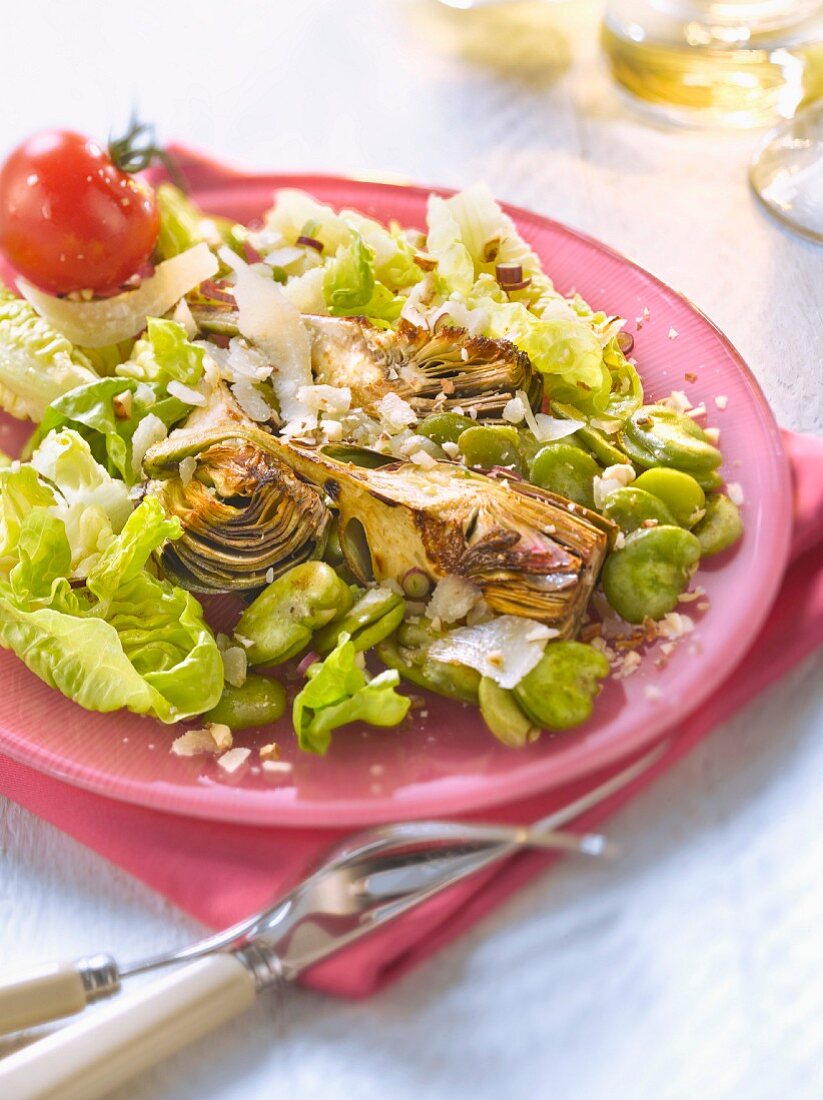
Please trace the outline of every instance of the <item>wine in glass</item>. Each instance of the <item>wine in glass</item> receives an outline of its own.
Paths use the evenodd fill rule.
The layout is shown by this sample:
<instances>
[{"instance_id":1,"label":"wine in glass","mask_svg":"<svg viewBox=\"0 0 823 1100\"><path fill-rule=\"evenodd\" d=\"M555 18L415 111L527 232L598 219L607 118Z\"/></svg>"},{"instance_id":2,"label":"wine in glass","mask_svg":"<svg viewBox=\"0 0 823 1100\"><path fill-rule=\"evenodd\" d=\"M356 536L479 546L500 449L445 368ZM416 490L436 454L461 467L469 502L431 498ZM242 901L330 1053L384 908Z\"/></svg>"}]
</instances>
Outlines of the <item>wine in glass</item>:
<instances>
[{"instance_id":1,"label":"wine in glass","mask_svg":"<svg viewBox=\"0 0 823 1100\"><path fill-rule=\"evenodd\" d=\"M823 2L819 0L608 0L603 23L603 43L615 79L638 102L669 121L691 125L758 126L794 116L802 105L823 94Z\"/></svg>"}]
</instances>

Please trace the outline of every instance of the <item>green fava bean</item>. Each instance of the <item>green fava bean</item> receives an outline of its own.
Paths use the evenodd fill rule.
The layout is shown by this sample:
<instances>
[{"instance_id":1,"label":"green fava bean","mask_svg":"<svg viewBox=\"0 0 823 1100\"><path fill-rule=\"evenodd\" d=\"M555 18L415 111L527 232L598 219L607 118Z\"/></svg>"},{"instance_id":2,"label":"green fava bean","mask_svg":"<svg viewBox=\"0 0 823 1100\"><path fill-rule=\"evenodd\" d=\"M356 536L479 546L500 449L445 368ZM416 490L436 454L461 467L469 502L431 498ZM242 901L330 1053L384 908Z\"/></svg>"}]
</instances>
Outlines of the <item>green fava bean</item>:
<instances>
[{"instance_id":1,"label":"green fava bean","mask_svg":"<svg viewBox=\"0 0 823 1100\"><path fill-rule=\"evenodd\" d=\"M676 521L662 500L641 488L636 488L635 483L630 486L618 489L608 495L601 510L603 515L617 524L625 535L645 526L662 525L676 525Z\"/></svg>"},{"instance_id":2,"label":"green fava bean","mask_svg":"<svg viewBox=\"0 0 823 1100\"><path fill-rule=\"evenodd\" d=\"M403 620L406 609L406 603L403 597L386 587L376 587L365 591L342 618L334 620L316 634L312 646L323 656L337 646L340 635L344 632L348 634L357 651L365 651L393 633Z\"/></svg>"},{"instance_id":3,"label":"green fava bean","mask_svg":"<svg viewBox=\"0 0 823 1100\"><path fill-rule=\"evenodd\" d=\"M705 493L694 477L680 470L663 467L657 467L644 472L634 481L634 487L647 492L660 499L669 510L676 524L691 529L703 514L705 506Z\"/></svg>"},{"instance_id":4,"label":"green fava bean","mask_svg":"<svg viewBox=\"0 0 823 1100\"><path fill-rule=\"evenodd\" d=\"M588 424L576 431L573 438L579 441L585 448L589 450L603 467L624 464L626 460L626 456L609 438L603 431ZM551 408L553 413L560 418L580 420L581 415L574 407L563 403L553 402Z\"/></svg>"},{"instance_id":5,"label":"green fava bean","mask_svg":"<svg viewBox=\"0 0 823 1100\"><path fill-rule=\"evenodd\" d=\"M540 732L533 724L518 704L513 692L502 688L491 679L483 676L479 685L478 698L481 714L487 726L497 739L509 747L518 748L537 739Z\"/></svg>"},{"instance_id":6,"label":"green fava bean","mask_svg":"<svg viewBox=\"0 0 823 1100\"><path fill-rule=\"evenodd\" d=\"M538 453L531 464L530 479L533 483L589 508L594 508L593 489L593 478L603 472L592 457L587 452L565 442L546 444Z\"/></svg>"},{"instance_id":7,"label":"green fava bean","mask_svg":"<svg viewBox=\"0 0 823 1100\"><path fill-rule=\"evenodd\" d=\"M458 440L458 446L466 465L487 470L495 466L510 467L520 474L525 473L525 467L518 443L518 432L511 426L472 426L462 432Z\"/></svg>"},{"instance_id":8,"label":"green fava bean","mask_svg":"<svg viewBox=\"0 0 823 1100\"><path fill-rule=\"evenodd\" d=\"M699 541L704 556L711 556L722 552L734 544L743 533L743 523L738 507L724 494L714 494L708 497L704 516L695 527L693 532Z\"/></svg>"},{"instance_id":9,"label":"green fava bean","mask_svg":"<svg viewBox=\"0 0 823 1100\"><path fill-rule=\"evenodd\" d=\"M627 421L620 435L620 444L632 461L645 468L657 466L668 466L686 470L691 473L712 471L722 463L722 453L710 442L702 428L690 417L662 405L641 406Z\"/></svg>"},{"instance_id":10,"label":"green fava bean","mask_svg":"<svg viewBox=\"0 0 823 1100\"><path fill-rule=\"evenodd\" d=\"M659 526L636 530L627 537L623 548L610 554L605 563L602 574L603 589L611 606L628 622L641 623L647 616L655 620L676 608L679 596L685 589L700 559L702 546L694 534L676 526Z\"/></svg>"},{"instance_id":11,"label":"green fava bean","mask_svg":"<svg viewBox=\"0 0 823 1100\"><path fill-rule=\"evenodd\" d=\"M349 610L353 601L351 590L329 565L317 560L298 565L269 585L242 614L235 630L236 635L253 643L247 650L248 661L253 665L271 666L281 663L300 652L311 642L313 632Z\"/></svg>"},{"instance_id":12,"label":"green fava bean","mask_svg":"<svg viewBox=\"0 0 823 1100\"><path fill-rule=\"evenodd\" d=\"M573 728L586 721L592 712L594 700L600 689L597 682L608 676L610 670L608 662L604 655L590 646L576 641L557 641L548 643L538 664L512 689L515 699L528 717L539 727L558 730Z\"/></svg>"},{"instance_id":13,"label":"green fava bean","mask_svg":"<svg viewBox=\"0 0 823 1100\"><path fill-rule=\"evenodd\" d=\"M705 493L718 491L723 486L723 478L718 470L713 470L704 472L693 471L693 475Z\"/></svg>"},{"instance_id":14,"label":"green fava bean","mask_svg":"<svg viewBox=\"0 0 823 1100\"><path fill-rule=\"evenodd\" d=\"M251 674L246 679L242 686L238 687L226 684L218 704L203 716L209 722L224 724L234 731L271 724L281 718L286 709L286 697L284 689L280 683L267 677Z\"/></svg>"},{"instance_id":15,"label":"green fava bean","mask_svg":"<svg viewBox=\"0 0 823 1100\"><path fill-rule=\"evenodd\" d=\"M428 659L428 648L442 634L437 634L422 624L404 622L392 636L377 645L376 649L379 657L387 667L395 669L407 680L420 687L459 701L477 704L480 679L480 673L466 666L448 664Z\"/></svg>"},{"instance_id":16,"label":"green fava bean","mask_svg":"<svg viewBox=\"0 0 823 1100\"><path fill-rule=\"evenodd\" d=\"M417 434L422 435L441 446L444 442L457 443L461 434L468 429L475 427L475 421L468 417L456 413L446 412L429 415L416 427Z\"/></svg>"}]
</instances>

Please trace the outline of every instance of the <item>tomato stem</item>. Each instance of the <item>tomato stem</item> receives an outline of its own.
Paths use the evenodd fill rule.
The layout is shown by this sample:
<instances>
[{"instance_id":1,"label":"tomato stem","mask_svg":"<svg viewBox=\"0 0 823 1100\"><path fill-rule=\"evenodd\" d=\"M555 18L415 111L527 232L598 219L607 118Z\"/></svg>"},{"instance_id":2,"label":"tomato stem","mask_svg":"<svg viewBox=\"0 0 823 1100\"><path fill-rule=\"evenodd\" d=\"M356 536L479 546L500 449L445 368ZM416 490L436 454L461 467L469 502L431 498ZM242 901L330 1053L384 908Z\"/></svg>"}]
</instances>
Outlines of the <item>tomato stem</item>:
<instances>
[{"instance_id":1,"label":"tomato stem","mask_svg":"<svg viewBox=\"0 0 823 1100\"><path fill-rule=\"evenodd\" d=\"M133 112L126 132L122 137L110 139L108 146L109 156L115 166L126 173L132 174L143 171L154 163L161 163L175 184L186 193L189 189L175 161L165 149L156 143L154 126L140 121Z\"/></svg>"}]
</instances>

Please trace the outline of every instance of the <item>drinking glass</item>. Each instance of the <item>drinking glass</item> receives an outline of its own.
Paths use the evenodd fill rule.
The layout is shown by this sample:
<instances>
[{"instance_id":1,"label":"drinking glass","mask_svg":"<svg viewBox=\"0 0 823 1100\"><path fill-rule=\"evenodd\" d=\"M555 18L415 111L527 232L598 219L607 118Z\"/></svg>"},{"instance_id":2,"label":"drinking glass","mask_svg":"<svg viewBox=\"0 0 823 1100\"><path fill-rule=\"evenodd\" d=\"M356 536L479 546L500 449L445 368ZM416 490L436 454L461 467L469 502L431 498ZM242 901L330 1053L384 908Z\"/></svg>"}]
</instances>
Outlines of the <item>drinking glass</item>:
<instances>
[{"instance_id":1,"label":"drinking glass","mask_svg":"<svg viewBox=\"0 0 823 1100\"><path fill-rule=\"evenodd\" d=\"M802 105L823 94L823 2L819 0L608 0L603 23L603 44L615 79L632 97L658 116L677 123L734 126L758 126L794 116Z\"/></svg>"}]
</instances>

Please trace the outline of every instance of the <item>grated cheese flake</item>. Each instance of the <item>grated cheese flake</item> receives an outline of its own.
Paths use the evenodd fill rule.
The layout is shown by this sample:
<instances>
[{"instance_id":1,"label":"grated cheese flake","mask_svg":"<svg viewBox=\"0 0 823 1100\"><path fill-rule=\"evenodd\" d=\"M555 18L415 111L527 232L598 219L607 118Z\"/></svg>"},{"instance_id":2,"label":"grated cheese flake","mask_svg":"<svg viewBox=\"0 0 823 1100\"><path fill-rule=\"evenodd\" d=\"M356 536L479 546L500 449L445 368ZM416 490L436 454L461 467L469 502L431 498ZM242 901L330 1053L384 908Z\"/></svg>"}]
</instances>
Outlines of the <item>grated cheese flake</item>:
<instances>
[{"instance_id":1,"label":"grated cheese flake","mask_svg":"<svg viewBox=\"0 0 823 1100\"><path fill-rule=\"evenodd\" d=\"M169 394L186 404L194 406L203 406L206 402L206 396L198 390L188 386L177 380L172 379L167 385L167 390Z\"/></svg>"},{"instance_id":2,"label":"grated cheese flake","mask_svg":"<svg viewBox=\"0 0 823 1100\"><path fill-rule=\"evenodd\" d=\"M511 689L539 663L547 641L557 636L558 631L531 620L517 616L503 615L477 625L457 628L431 646L428 655L433 660L470 667L493 680L502 687Z\"/></svg>"},{"instance_id":3,"label":"grated cheese flake","mask_svg":"<svg viewBox=\"0 0 823 1100\"><path fill-rule=\"evenodd\" d=\"M438 619L443 623L452 623L464 618L483 598L480 589L465 577L454 575L449 575L439 581L426 608L425 616L431 620Z\"/></svg>"}]
</instances>

